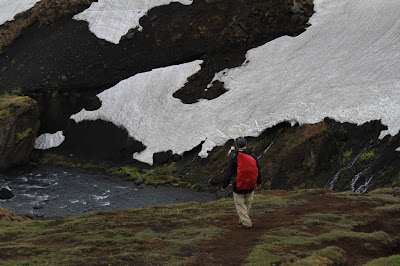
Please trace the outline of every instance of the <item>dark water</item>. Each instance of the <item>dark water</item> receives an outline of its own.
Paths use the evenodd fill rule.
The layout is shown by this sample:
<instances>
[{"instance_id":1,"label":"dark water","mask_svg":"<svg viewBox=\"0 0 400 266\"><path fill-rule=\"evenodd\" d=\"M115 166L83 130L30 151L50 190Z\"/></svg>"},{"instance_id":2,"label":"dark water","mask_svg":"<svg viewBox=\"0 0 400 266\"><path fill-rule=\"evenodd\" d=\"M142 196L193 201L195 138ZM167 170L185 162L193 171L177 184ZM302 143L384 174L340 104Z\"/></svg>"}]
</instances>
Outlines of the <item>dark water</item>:
<instances>
[{"instance_id":1,"label":"dark water","mask_svg":"<svg viewBox=\"0 0 400 266\"><path fill-rule=\"evenodd\" d=\"M205 202L217 199L216 195L208 192L198 192L188 189L171 187L137 186L132 182L125 181L117 177L110 176L100 173L78 169L51 167L42 166L22 173L14 174L0 174L0 188L3 187L9 188L14 194L13 198L9 200L0 200L0 207L5 208L19 215L40 219L63 218L80 215L89 212L104 210L116 210L136 208L147 206L160 205L189 202Z\"/></svg>"}]
</instances>

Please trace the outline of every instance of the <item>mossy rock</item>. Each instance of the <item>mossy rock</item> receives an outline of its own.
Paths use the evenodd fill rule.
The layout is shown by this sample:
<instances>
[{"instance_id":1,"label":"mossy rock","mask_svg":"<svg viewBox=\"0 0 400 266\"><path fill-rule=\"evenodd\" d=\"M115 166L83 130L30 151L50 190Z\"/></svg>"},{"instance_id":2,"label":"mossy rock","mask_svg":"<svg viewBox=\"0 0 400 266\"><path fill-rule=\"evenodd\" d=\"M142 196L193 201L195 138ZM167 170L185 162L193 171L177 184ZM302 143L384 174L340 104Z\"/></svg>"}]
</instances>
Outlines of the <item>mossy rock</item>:
<instances>
[{"instance_id":1,"label":"mossy rock","mask_svg":"<svg viewBox=\"0 0 400 266\"><path fill-rule=\"evenodd\" d=\"M11 95L6 93L0 97L0 167L3 169L19 165L28 162L33 148L39 126L39 109L37 103L30 98L25 96Z\"/></svg>"}]
</instances>

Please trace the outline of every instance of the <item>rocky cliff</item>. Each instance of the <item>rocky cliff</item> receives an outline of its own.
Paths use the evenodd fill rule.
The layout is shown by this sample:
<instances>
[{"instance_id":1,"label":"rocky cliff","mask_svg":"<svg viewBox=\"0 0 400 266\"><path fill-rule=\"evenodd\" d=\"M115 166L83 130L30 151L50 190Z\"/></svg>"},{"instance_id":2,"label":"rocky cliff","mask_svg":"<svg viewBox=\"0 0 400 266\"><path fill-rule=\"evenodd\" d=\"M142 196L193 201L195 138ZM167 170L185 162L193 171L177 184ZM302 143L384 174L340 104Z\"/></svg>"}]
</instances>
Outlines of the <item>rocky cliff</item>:
<instances>
[{"instance_id":1,"label":"rocky cliff","mask_svg":"<svg viewBox=\"0 0 400 266\"><path fill-rule=\"evenodd\" d=\"M51 152L63 155L71 155L80 160L112 161L118 164L127 163L146 168L150 167L132 159L132 154L149 149L139 137L128 130L129 126L102 120L77 122L70 117L82 110L93 111L105 106L105 101L99 100L100 93L136 75L200 60L201 69L190 76L184 85L173 93L172 97L188 110L209 101L217 99L220 103L229 91L218 75L224 75L223 70L247 65L246 54L250 49L261 46L282 36L300 36L310 25L309 19L315 13L313 1L266 0L262 1L194 0L190 5L176 2L150 9L140 20L140 27L133 27L115 43L99 38L91 31L89 22L73 19L79 13L89 8L94 0L56 1L42 0L26 11L0 26L0 85L0 90L4 92L19 87L26 94L38 102L40 113L40 125L39 134L63 131L66 140ZM249 138L250 146L259 158L263 168L264 184L267 188L327 187L339 190L350 190L363 192L373 187L395 185L400 182L400 169L399 156L395 150L400 144L399 136L387 136L379 140L380 133L387 128L381 122L370 118L367 123L340 123L328 118L322 122L299 125L295 122L272 124L258 133L258 137ZM203 182L218 186L229 157L232 140L211 150L206 159L197 158L197 154L203 150L200 146L211 139L200 134L197 147L185 152L169 150L155 153L151 158L155 165L176 162L177 168L175 175L193 182ZM282 104L290 95L277 88L261 96L266 98L282 93L282 99L277 105ZM137 106L157 106L147 99L134 96L138 101ZM239 109L242 102L249 99L241 97L241 101L224 108ZM156 98L152 90L159 92L165 88L144 88ZM239 116L240 111L232 117L224 116L223 123ZM188 112L187 122L195 121L195 115ZM156 130L146 125L149 136ZM226 139L227 132L220 131L222 138ZM165 141L171 141L172 136L167 136ZM179 120L186 115L179 113ZM340 74L333 72L330 78ZM333 88L331 97L336 96ZM287 118L283 113L282 122ZM138 113L148 111L143 108ZM316 78L311 74L310 81ZM303 51L301 46L296 52ZM277 66L281 63L274 59ZM163 120L167 125L170 120ZM269 57L275 58L272 52Z\"/></svg>"},{"instance_id":2,"label":"rocky cliff","mask_svg":"<svg viewBox=\"0 0 400 266\"><path fill-rule=\"evenodd\" d=\"M25 96L7 95L0 96L0 168L7 168L23 164L29 161L31 152L33 148L40 123L39 120L39 110L36 102L30 98Z\"/></svg>"}]
</instances>

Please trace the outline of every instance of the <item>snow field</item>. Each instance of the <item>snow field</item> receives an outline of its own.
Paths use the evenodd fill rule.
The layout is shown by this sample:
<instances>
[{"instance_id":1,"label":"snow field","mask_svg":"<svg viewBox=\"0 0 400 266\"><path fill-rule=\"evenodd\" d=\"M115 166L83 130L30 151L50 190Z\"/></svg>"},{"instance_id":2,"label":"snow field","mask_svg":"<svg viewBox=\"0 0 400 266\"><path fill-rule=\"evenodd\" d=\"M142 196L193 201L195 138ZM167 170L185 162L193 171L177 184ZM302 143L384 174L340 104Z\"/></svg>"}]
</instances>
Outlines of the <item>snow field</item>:
<instances>
[{"instance_id":1,"label":"snow field","mask_svg":"<svg viewBox=\"0 0 400 266\"><path fill-rule=\"evenodd\" d=\"M74 16L74 20L83 20L89 22L89 28L98 38L106 40L115 44L119 43L121 37L127 33L129 29L136 28L143 30L139 23L140 18L146 15L149 10L157 6L167 5L173 2L178 2L185 5L190 5L193 0L99 0L98 2L94 2L89 8Z\"/></svg>"},{"instance_id":2,"label":"snow field","mask_svg":"<svg viewBox=\"0 0 400 266\"><path fill-rule=\"evenodd\" d=\"M257 136L264 130L283 121L296 121L300 123L317 123L328 117L339 121L360 124L373 120L380 120L389 127L381 136L397 134L400 128L400 79L398 75L400 66L400 1L394 0L377 1L373 0L357 0L353 1L341 0L315 0L316 12L311 19L311 25L306 32L297 37L283 37L249 51L246 62L242 66L216 74L216 78L224 82L228 92L211 101L203 100L195 104L187 105L172 97L173 92L184 86L188 77L200 70L201 60L177 66L173 66L135 75L98 95L103 105L98 111L83 111L70 117L76 121L102 119L126 128L131 136L140 141L147 147L143 152L134 154L134 158L146 163L153 164L153 153L171 150L175 153L180 154L193 148L204 140L200 154L204 158L213 147L224 144L227 140L241 136Z\"/></svg>"},{"instance_id":3,"label":"snow field","mask_svg":"<svg viewBox=\"0 0 400 266\"><path fill-rule=\"evenodd\" d=\"M36 3L40 1L41 0L0 0L0 25L1 25L8 21L12 21L16 15L23 12L28 10L33 7Z\"/></svg>"}]
</instances>

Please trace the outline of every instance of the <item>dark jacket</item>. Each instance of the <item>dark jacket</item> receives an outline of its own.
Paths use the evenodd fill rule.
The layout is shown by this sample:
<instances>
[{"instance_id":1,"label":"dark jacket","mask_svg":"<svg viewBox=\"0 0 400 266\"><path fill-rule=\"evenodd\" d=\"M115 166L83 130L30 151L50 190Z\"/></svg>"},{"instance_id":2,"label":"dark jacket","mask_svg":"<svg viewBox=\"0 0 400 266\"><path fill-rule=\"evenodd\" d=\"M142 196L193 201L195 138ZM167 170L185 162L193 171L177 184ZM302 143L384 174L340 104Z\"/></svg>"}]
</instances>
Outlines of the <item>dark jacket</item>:
<instances>
[{"instance_id":1,"label":"dark jacket","mask_svg":"<svg viewBox=\"0 0 400 266\"><path fill-rule=\"evenodd\" d=\"M252 155L250 150L243 150L239 149L233 156L231 159L227 168L227 171L222 183L222 188L225 188L224 189L228 186L230 182L232 177L236 177L234 178L233 187L233 191L238 194L244 194L252 192L254 188L250 190L238 190L236 186L237 166L237 158L238 152L241 152L250 155L256 160L258 171L258 175L257 184L261 184L261 170L260 168L258 159L254 156Z\"/></svg>"}]
</instances>

